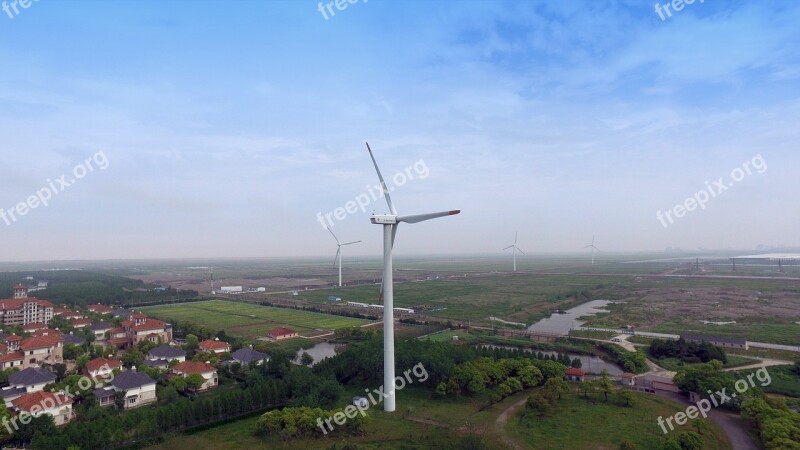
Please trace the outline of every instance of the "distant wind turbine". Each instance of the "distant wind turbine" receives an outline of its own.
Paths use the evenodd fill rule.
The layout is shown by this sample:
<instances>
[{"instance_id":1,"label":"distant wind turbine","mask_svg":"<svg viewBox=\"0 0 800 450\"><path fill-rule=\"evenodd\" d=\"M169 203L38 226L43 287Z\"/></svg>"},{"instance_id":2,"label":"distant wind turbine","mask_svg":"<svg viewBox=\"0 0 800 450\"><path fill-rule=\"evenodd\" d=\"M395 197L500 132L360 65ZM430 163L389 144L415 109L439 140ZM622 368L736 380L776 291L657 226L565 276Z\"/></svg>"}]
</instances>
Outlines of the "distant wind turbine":
<instances>
[{"instance_id":1,"label":"distant wind turbine","mask_svg":"<svg viewBox=\"0 0 800 450\"><path fill-rule=\"evenodd\" d=\"M342 247L345 246L354 244L362 242L361 240L344 243L342 244L330 228L327 228L335 240L337 244L337 253L334 261L334 265L336 265L338 259L339 281L339 287L343 287L342 280Z\"/></svg>"},{"instance_id":2,"label":"distant wind turbine","mask_svg":"<svg viewBox=\"0 0 800 450\"><path fill-rule=\"evenodd\" d=\"M589 248L591 252L592 261L591 262L593 265L595 262L595 251L599 251L599 250L595 245L595 236L593 235L592 241L590 245L585 246L584 248Z\"/></svg>"},{"instance_id":3,"label":"distant wind turbine","mask_svg":"<svg viewBox=\"0 0 800 450\"><path fill-rule=\"evenodd\" d=\"M384 196L390 210L390 214L374 214L370 217L371 223L383 226L384 261L382 286L384 303L384 383L383 387L385 392L384 407L384 412L393 412L396 408L394 344L393 297L393 290L392 251L398 227L401 222L412 224L432 219L459 214L461 210L453 210L441 212L406 216L399 216L392 202L389 192L370 147L367 142L367 147L381 184Z\"/></svg>"},{"instance_id":4,"label":"distant wind turbine","mask_svg":"<svg viewBox=\"0 0 800 450\"><path fill-rule=\"evenodd\" d=\"M516 272L517 270L516 256L516 252L518 251L524 255L525 255L524 251L517 246L517 244L518 232L515 232L515 239L513 244L503 249L504 250L512 249L513 257L513 271Z\"/></svg>"}]
</instances>

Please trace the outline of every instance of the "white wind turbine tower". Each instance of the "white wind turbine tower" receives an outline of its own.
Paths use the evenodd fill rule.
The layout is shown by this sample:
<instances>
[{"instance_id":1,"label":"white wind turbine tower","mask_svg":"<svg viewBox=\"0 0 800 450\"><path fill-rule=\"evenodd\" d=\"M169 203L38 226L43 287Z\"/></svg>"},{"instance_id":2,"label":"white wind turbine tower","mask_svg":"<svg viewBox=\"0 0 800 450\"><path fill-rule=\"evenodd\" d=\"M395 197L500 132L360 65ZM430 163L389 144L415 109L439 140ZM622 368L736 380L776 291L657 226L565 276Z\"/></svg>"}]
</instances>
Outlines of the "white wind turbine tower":
<instances>
[{"instance_id":1,"label":"white wind turbine tower","mask_svg":"<svg viewBox=\"0 0 800 450\"><path fill-rule=\"evenodd\" d=\"M515 239L513 244L503 249L504 250L512 249L513 257L513 271L515 272L517 271L516 256L516 252L518 251L524 255L525 255L524 251L517 246L517 242L518 232L515 232Z\"/></svg>"},{"instance_id":2,"label":"white wind turbine tower","mask_svg":"<svg viewBox=\"0 0 800 450\"><path fill-rule=\"evenodd\" d=\"M338 259L339 283L339 287L342 287L342 247L345 246L354 244L362 242L361 240L344 243L341 243L336 235L332 231L330 228L326 228L331 234L335 240L338 248L334 263L334 266Z\"/></svg>"},{"instance_id":3,"label":"white wind turbine tower","mask_svg":"<svg viewBox=\"0 0 800 450\"><path fill-rule=\"evenodd\" d=\"M393 289L392 250L398 227L401 222L412 224L432 219L459 214L461 210L453 210L441 212L406 216L399 216L392 202L389 192L370 147L367 142L367 147L382 187L383 193L388 205L390 214L374 214L370 217L371 223L383 226L384 260L383 281L382 285L384 304L384 390L388 395L384 400L384 411L389 412L395 411L395 402L396 398L395 387L393 300Z\"/></svg>"},{"instance_id":4,"label":"white wind turbine tower","mask_svg":"<svg viewBox=\"0 0 800 450\"><path fill-rule=\"evenodd\" d=\"M595 237L593 234L592 242L591 244L584 247L585 248L589 248L591 252L592 262L593 265L595 262L595 251L599 251L599 249L594 245L595 243Z\"/></svg>"}]
</instances>

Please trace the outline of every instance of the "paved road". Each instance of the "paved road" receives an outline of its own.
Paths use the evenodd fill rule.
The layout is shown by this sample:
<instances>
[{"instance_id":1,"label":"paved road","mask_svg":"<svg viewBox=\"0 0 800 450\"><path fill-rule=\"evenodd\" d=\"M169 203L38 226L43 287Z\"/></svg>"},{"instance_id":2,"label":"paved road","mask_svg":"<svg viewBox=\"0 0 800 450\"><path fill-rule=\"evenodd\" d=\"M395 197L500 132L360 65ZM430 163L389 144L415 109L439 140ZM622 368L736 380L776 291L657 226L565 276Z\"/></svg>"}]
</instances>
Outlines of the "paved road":
<instances>
[{"instance_id":1,"label":"paved road","mask_svg":"<svg viewBox=\"0 0 800 450\"><path fill-rule=\"evenodd\" d=\"M708 413L709 419L721 427L729 439L733 450L760 450L761 448L753 439L747 431L749 425L748 421L737 414L720 408L714 408ZM685 396L673 393L661 391L657 391L657 396L675 401L687 405L692 405Z\"/></svg>"}]
</instances>

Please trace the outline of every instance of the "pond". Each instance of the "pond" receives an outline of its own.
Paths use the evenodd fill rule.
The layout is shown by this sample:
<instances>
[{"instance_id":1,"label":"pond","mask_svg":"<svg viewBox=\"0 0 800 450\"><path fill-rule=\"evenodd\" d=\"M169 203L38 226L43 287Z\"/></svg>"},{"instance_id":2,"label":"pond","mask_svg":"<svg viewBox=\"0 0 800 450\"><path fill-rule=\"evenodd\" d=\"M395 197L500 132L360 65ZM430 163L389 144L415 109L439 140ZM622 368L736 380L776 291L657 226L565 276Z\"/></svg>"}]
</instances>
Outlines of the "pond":
<instances>
[{"instance_id":1,"label":"pond","mask_svg":"<svg viewBox=\"0 0 800 450\"><path fill-rule=\"evenodd\" d=\"M570 360L577 358L581 361L582 364L581 369L588 373L595 374L600 374L603 370L607 371L609 375L613 377L622 375L624 371L614 364L607 362L596 356L578 355L568 354ZM558 352L550 351L541 351L533 349L521 349L523 351L529 353L538 353L540 352L546 355L556 355ZM483 347L488 348L519 349L518 347L507 346L489 345L483 345Z\"/></svg>"},{"instance_id":2,"label":"pond","mask_svg":"<svg viewBox=\"0 0 800 450\"><path fill-rule=\"evenodd\" d=\"M332 357L346 349L347 345L345 344L336 344L328 342L321 342L308 349L299 349L293 362L294 363L300 365L300 359L303 353L307 353L314 358L311 366L315 365L321 360Z\"/></svg>"},{"instance_id":3,"label":"pond","mask_svg":"<svg viewBox=\"0 0 800 450\"><path fill-rule=\"evenodd\" d=\"M568 335L570 330L581 326L587 321L578 319L582 317L609 311L602 308L612 302L605 300L594 300L570 309L563 313L556 313L547 318L541 320L526 328L530 331L536 331L553 333L557 333L563 335Z\"/></svg>"}]
</instances>

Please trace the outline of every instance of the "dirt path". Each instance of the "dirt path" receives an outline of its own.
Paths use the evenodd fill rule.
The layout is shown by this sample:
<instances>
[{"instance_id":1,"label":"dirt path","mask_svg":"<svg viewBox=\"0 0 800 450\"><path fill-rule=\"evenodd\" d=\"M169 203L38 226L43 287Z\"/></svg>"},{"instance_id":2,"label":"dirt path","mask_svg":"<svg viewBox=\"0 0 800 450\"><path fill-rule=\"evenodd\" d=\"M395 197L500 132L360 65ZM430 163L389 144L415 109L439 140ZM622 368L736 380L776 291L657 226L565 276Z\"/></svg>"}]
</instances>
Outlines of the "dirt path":
<instances>
[{"instance_id":1,"label":"dirt path","mask_svg":"<svg viewBox=\"0 0 800 450\"><path fill-rule=\"evenodd\" d=\"M761 368L766 367L784 365L790 365L794 364L793 362L778 360L764 358L760 358L761 362L749 365L743 366L734 367L723 369L723 371L737 371L744 370Z\"/></svg>"},{"instance_id":2,"label":"dirt path","mask_svg":"<svg viewBox=\"0 0 800 450\"><path fill-rule=\"evenodd\" d=\"M525 405L527 401L527 393L526 396L512 404L499 415L495 421L496 429L502 442L510 448L517 450L524 449L513 438L509 436L505 428L509 418L515 414L517 410Z\"/></svg>"}]
</instances>

